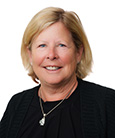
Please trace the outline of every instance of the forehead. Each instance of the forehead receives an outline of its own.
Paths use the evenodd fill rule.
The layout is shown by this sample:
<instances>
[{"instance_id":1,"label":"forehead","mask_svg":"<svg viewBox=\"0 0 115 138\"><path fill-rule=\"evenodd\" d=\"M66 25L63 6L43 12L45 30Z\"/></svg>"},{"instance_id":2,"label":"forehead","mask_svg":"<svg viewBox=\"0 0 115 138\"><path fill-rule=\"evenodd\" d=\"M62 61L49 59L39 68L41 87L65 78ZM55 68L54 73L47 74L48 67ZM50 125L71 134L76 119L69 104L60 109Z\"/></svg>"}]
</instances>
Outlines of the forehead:
<instances>
[{"instance_id":1,"label":"forehead","mask_svg":"<svg viewBox=\"0 0 115 138\"><path fill-rule=\"evenodd\" d=\"M59 39L68 39L69 42L71 38L72 40L72 36L71 33L65 26L62 22L57 22L53 24L48 27L41 32L36 38L37 41L42 39L46 39L51 40L54 38L57 39L61 38Z\"/></svg>"}]
</instances>

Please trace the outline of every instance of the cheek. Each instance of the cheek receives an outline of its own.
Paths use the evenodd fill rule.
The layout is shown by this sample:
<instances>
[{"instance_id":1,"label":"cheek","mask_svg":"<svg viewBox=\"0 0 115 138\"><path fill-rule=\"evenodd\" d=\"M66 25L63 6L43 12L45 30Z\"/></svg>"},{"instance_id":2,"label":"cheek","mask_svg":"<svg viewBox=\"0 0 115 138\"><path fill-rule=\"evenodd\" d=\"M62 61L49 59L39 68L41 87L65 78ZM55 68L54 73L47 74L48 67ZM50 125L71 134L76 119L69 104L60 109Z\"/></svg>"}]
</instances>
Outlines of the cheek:
<instances>
[{"instance_id":1,"label":"cheek","mask_svg":"<svg viewBox=\"0 0 115 138\"><path fill-rule=\"evenodd\" d=\"M38 53L34 53L32 56L32 61L33 65L37 66L35 65L39 66L38 65L40 66L42 64L43 60L44 59L42 55Z\"/></svg>"},{"instance_id":2,"label":"cheek","mask_svg":"<svg viewBox=\"0 0 115 138\"><path fill-rule=\"evenodd\" d=\"M70 68L73 67L71 68L76 68L77 60L76 62L76 57L74 53L70 54L67 54L62 56L62 60L65 65L70 66Z\"/></svg>"}]
</instances>

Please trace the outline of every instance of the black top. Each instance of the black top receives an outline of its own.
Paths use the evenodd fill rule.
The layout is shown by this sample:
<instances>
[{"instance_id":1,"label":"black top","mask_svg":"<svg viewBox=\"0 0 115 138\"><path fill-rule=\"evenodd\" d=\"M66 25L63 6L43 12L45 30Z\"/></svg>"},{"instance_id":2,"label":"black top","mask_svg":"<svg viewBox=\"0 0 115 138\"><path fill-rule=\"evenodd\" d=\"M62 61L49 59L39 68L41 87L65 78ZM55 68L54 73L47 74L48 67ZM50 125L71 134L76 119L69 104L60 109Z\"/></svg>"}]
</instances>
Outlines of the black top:
<instances>
[{"instance_id":1,"label":"black top","mask_svg":"<svg viewBox=\"0 0 115 138\"><path fill-rule=\"evenodd\" d=\"M20 130L19 129L18 138L82 138L81 127L80 108L80 101L79 84L78 87L76 89L68 99L64 100L64 102L46 117L45 124L44 126L40 126L39 121L43 116L41 111L39 99L38 95L38 91L35 92L33 99L25 118ZM51 110L54 106L58 104L61 101L47 102L43 102L42 100L43 109L44 107L44 112L46 113Z\"/></svg>"},{"instance_id":2,"label":"black top","mask_svg":"<svg viewBox=\"0 0 115 138\"><path fill-rule=\"evenodd\" d=\"M39 88L39 86L24 91L13 96L9 102L5 112L0 123L0 138L17 138L22 137L26 138L25 135L29 135L29 138L35 137L39 134L38 133L43 135L49 138L53 136L50 135L55 135L54 138L64 138L62 137L70 138L76 136L77 138L78 133L82 131L82 134L83 138L115 138L115 91L109 88L105 87L89 82L79 79L78 78L78 82L79 84L77 90L58 108L46 117L46 122L45 126L41 127L38 122L41 117L42 117L41 110L39 106L38 98L36 94L37 100L35 97L35 92L37 95L37 92ZM55 102L50 102L52 103L45 102L47 103L43 103L44 109L45 107L45 113L47 109L48 111L49 105L54 107ZM65 135L68 135L66 136L59 136L65 133L61 133L66 131ZM30 117L26 115L30 112L31 112ZM34 133L36 134L32 137L31 134L35 134ZM34 101L38 102L34 104L33 101ZM80 104L76 103L80 101ZM81 118L81 122L79 122L80 120ZM36 100L32 99L35 98ZM70 102L71 100L72 104Z\"/></svg>"}]
</instances>

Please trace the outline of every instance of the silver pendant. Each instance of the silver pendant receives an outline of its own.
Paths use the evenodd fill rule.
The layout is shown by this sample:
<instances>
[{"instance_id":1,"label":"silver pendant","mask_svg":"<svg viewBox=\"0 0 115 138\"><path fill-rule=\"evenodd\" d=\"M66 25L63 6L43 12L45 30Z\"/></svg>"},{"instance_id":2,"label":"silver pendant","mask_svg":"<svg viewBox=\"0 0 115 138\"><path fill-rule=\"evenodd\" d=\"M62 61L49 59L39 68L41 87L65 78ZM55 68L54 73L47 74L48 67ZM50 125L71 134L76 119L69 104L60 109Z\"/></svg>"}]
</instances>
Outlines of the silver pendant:
<instances>
[{"instance_id":1,"label":"silver pendant","mask_svg":"<svg viewBox=\"0 0 115 138\"><path fill-rule=\"evenodd\" d=\"M42 126L44 126L45 122L45 113L43 117L39 122L39 124Z\"/></svg>"}]
</instances>

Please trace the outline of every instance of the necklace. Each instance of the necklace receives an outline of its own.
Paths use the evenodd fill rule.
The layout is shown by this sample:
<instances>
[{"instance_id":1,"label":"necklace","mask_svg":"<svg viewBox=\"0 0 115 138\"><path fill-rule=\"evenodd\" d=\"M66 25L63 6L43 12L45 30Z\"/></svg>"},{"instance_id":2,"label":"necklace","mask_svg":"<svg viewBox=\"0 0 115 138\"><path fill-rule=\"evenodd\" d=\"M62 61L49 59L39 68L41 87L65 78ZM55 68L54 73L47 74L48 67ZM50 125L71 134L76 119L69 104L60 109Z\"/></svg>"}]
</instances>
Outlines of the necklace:
<instances>
[{"instance_id":1,"label":"necklace","mask_svg":"<svg viewBox=\"0 0 115 138\"><path fill-rule=\"evenodd\" d=\"M47 116L59 106L69 95L72 91L76 83L76 81L72 88L65 97L65 98L60 101L57 105L52 108L49 112L45 113L44 112L42 104L41 97L40 99L41 96L39 96L40 105L43 116L41 120L39 122L40 125L43 126L44 126L45 122L45 117ZM41 89L40 91L40 95L41 95Z\"/></svg>"}]
</instances>

